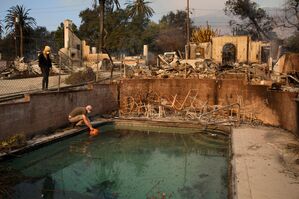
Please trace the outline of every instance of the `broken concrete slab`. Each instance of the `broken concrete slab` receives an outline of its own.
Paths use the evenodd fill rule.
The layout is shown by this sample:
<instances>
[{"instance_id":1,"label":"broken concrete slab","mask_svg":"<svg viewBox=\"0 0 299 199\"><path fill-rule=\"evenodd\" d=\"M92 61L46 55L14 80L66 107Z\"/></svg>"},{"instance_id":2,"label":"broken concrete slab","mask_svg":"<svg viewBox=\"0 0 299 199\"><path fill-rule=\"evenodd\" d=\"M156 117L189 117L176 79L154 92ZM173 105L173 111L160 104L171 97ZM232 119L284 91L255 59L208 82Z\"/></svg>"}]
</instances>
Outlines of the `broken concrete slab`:
<instances>
[{"instance_id":1,"label":"broken concrete slab","mask_svg":"<svg viewBox=\"0 0 299 199\"><path fill-rule=\"evenodd\" d=\"M0 72L4 71L7 67L7 61L0 60Z\"/></svg>"}]
</instances>

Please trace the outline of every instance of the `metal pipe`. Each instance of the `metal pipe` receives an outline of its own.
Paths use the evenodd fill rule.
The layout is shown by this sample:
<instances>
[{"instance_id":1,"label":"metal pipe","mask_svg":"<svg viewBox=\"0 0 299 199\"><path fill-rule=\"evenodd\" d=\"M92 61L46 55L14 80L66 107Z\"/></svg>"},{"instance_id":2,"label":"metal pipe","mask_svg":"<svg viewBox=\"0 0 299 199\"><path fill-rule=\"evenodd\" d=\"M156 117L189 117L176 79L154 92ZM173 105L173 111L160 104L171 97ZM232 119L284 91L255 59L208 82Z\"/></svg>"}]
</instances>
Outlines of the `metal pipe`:
<instances>
[{"instance_id":1,"label":"metal pipe","mask_svg":"<svg viewBox=\"0 0 299 199\"><path fill-rule=\"evenodd\" d=\"M288 75L286 76L294 80L298 83L299 83L299 80L298 79L291 75Z\"/></svg>"},{"instance_id":2,"label":"metal pipe","mask_svg":"<svg viewBox=\"0 0 299 199\"><path fill-rule=\"evenodd\" d=\"M61 56L59 56L59 71L58 84L58 93L60 90L61 76L61 63L62 65L61 60Z\"/></svg>"},{"instance_id":3,"label":"metal pipe","mask_svg":"<svg viewBox=\"0 0 299 199\"><path fill-rule=\"evenodd\" d=\"M239 110L239 112L241 107L239 103L233 103L235 104L228 105L215 110L205 113L201 114L203 115L200 115L199 119L200 118L203 116L209 115L209 114L217 112L221 110L225 110L226 109L234 106L238 106Z\"/></svg>"}]
</instances>

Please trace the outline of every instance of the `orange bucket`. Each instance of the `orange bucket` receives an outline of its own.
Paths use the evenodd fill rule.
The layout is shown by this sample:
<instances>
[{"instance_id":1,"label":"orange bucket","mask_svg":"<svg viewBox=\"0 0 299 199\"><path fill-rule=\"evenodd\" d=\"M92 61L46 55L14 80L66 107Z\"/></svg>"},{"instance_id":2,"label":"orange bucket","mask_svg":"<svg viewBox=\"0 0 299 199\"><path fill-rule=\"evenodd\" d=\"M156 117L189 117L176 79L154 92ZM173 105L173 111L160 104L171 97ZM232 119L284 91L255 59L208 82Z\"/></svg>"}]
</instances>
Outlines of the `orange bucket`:
<instances>
[{"instance_id":1,"label":"orange bucket","mask_svg":"<svg viewBox=\"0 0 299 199\"><path fill-rule=\"evenodd\" d=\"M99 134L99 130L98 129L94 129L92 130L91 130L89 134L91 135L89 136L97 136Z\"/></svg>"}]
</instances>

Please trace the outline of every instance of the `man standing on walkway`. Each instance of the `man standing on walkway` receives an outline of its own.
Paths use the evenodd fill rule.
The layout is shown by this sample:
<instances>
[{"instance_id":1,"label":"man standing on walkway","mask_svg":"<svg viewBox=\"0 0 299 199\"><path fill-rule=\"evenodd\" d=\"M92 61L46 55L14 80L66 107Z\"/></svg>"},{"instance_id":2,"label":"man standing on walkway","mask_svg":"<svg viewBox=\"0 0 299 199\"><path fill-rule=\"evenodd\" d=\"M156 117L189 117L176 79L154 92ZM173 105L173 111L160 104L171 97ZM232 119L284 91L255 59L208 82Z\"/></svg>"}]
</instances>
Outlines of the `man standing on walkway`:
<instances>
[{"instance_id":1,"label":"man standing on walkway","mask_svg":"<svg viewBox=\"0 0 299 199\"><path fill-rule=\"evenodd\" d=\"M43 90L47 90L48 88L49 75L51 67L52 67L52 62L50 58L50 56L51 48L49 46L45 46L44 50L43 51L39 56L38 58L39 62L39 67L41 68L42 76L43 76L42 83L42 88Z\"/></svg>"}]
</instances>

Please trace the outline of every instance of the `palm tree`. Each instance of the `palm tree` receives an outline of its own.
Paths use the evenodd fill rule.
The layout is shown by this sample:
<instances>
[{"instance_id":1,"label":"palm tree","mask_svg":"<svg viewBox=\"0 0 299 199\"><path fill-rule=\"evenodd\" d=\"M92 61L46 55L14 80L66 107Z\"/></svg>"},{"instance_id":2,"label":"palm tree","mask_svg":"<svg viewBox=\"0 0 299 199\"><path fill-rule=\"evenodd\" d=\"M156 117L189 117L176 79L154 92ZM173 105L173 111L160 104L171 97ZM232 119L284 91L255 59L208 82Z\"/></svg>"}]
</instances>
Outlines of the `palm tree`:
<instances>
[{"instance_id":1,"label":"palm tree","mask_svg":"<svg viewBox=\"0 0 299 199\"><path fill-rule=\"evenodd\" d=\"M104 17L105 13L105 7L106 3L117 5L116 6L118 9L120 6L119 0L99 0L100 10L100 31L99 46L99 50L101 53L104 45L104 25L105 15Z\"/></svg>"},{"instance_id":2,"label":"palm tree","mask_svg":"<svg viewBox=\"0 0 299 199\"><path fill-rule=\"evenodd\" d=\"M146 4L152 3L147 1L141 0L135 0L134 2L127 5L128 13L129 16L133 18L136 16L139 16L148 18L153 16L154 10Z\"/></svg>"},{"instance_id":3,"label":"palm tree","mask_svg":"<svg viewBox=\"0 0 299 199\"><path fill-rule=\"evenodd\" d=\"M97 7L97 0L93 0L92 6L95 10Z\"/></svg>"},{"instance_id":4,"label":"palm tree","mask_svg":"<svg viewBox=\"0 0 299 199\"><path fill-rule=\"evenodd\" d=\"M5 17L5 22L6 24L5 29L11 33L15 32L16 34L17 30L17 25L19 26L20 38L20 55L22 58L23 54L23 33L24 29L26 31L33 29L34 26L36 26L36 22L34 18L29 16L29 13L30 9L26 9L23 5L16 5L18 6L13 6L9 8L7 15Z\"/></svg>"},{"instance_id":5,"label":"palm tree","mask_svg":"<svg viewBox=\"0 0 299 199\"><path fill-rule=\"evenodd\" d=\"M0 40L3 32L3 26L1 22L1 19L0 22Z\"/></svg>"}]
</instances>

